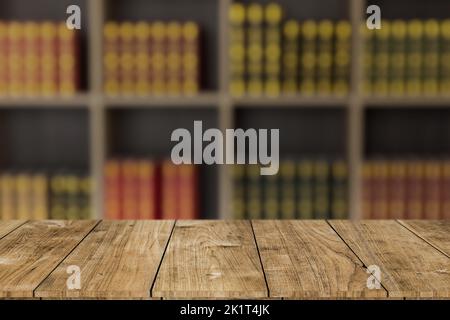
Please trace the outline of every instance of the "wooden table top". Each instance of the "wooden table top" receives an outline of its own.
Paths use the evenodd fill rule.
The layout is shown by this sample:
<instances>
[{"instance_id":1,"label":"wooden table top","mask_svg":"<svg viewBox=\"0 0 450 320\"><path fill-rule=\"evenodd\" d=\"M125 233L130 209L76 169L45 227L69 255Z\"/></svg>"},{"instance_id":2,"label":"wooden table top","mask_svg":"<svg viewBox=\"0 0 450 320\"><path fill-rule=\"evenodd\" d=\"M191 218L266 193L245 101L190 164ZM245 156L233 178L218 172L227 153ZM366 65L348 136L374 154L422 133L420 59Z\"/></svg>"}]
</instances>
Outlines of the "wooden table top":
<instances>
[{"instance_id":1,"label":"wooden table top","mask_svg":"<svg viewBox=\"0 0 450 320\"><path fill-rule=\"evenodd\" d=\"M263 221L225 220L161 221L0 221L0 297L63 298L130 298L134 299L221 298L280 299L345 298L450 298L450 221L366 221L326 220L294 221L269 220ZM68 266L78 266L80 271L80 289L68 289Z\"/></svg>"}]
</instances>

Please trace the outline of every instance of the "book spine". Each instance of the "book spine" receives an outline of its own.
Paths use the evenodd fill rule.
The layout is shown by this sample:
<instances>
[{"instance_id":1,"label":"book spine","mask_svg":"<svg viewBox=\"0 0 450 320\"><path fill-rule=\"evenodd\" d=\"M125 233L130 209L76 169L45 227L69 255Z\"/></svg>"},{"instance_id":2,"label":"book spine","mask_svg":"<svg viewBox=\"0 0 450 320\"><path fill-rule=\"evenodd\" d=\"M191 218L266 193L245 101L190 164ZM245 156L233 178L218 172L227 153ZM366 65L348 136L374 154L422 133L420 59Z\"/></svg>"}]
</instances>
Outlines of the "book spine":
<instances>
[{"instance_id":1,"label":"book spine","mask_svg":"<svg viewBox=\"0 0 450 320\"><path fill-rule=\"evenodd\" d=\"M16 97L21 95L24 91L24 79L25 75L24 64L24 31L23 24L18 22L13 21L8 24L8 53L7 55L8 59L7 64L8 92L11 97Z\"/></svg>"},{"instance_id":2,"label":"book spine","mask_svg":"<svg viewBox=\"0 0 450 320\"><path fill-rule=\"evenodd\" d=\"M8 24L0 20L0 78L0 97L7 95L8 91L8 47L9 43L8 38Z\"/></svg>"},{"instance_id":3,"label":"book spine","mask_svg":"<svg viewBox=\"0 0 450 320\"><path fill-rule=\"evenodd\" d=\"M134 28L134 24L130 22L124 22L119 25L120 43L119 61L120 65L120 74L119 72L120 81L119 85L120 89L120 93L123 95L134 95L136 92L135 88L136 80L136 61L135 50L136 42Z\"/></svg>"},{"instance_id":4,"label":"book spine","mask_svg":"<svg viewBox=\"0 0 450 320\"><path fill-rule=\"evenodd\" d=\"M364 48L362 62L363 66L362 66L364 74L363 85L363 92L367 95L374 93L374 79L375 57L375 39L374 32L367 28L364 23L361 27L361 36L364 42Z\"/></svg>"},{"instance_id":5,"label":"book spine","mask_svg":"<svg viewBox=\"0 0 450 320\"><path fill-rule=\"evenodd\" d=\"M245 79L245 57L246 53L245 40L245 33L244 29L245 17L246 14L244 5L240 3L232 3L230 7L229 16L230 29L229 40L229 50L228 55L230 63L230 86L229 91L232 96L241 96L246 92Z\"/></svg>"},{"instance_id":6,"label":"book spine","mask_svg":"<svg viewBox=\"0 0 450 320\"><path fill-rule=\"evenodd\" d=\"M196 219L200 217L199 213L198 202L198 171L197 166L193 165L180 165L178 169L178 183L179 215L179 219Z\"/></svg>"},{"instance_id":7,"label":"book spine","mask_svg":"<svg viewBox=\"0 0 450 320\"><path fill-rule=\"evenodd\" d=\"M283 14L280 4L274 3L270 3L265 8L265 19L266 23L265 34L264 67L264 90L267 95L273 97L279 95L281 90L280 76L281 70L281 29L280 25Z\"/></svg>"},{"instance_id":8,"label":"book spine","mask_svg":"<svg viewBox=\"0 0 450 320\"><path fill-rule=\"evenodd\" d=\"M121 202L123 203L122 219L133 220L138 218L138 164L136 160L132 159L127 159L122 162L122 177L123 189Z\"/></svg>"},{"instance_id":9,"label":"book spine","mask_svg":"<svg viewBox=\"0 0 450 320\"><path fill-rule=\"evenodd\" d=\"M178 170L177 166L173 164L170 160L165 160L162 165L162 206L161 210L163 219L175 219L179 218L179 207L178 198L179 200L178 191Z\"/></svg>"},{"instance_id":10,"label":"book spine","mask_svg":"<svg viewBox=\"0 0 450 320\"><path fill-rule=\"evenodd\" d=\"M149 23L143 22L136 23L134 28L136 43L135 49L136 65L136 91L137 95L142 96L148 95L151 91L151 81L150 77L151 71L150 72L151 63L150 59L151 33L151 27Z\"/></svg>"},{"instance_id":11,"label":"book spine","mask_svg":"<svg viewBox=\"0 0 450 320\"><path fill-rule=\"evenodd\" d=\"M91 195L92 185L92 181L91 177L87 175L84 175L79 177L80 181L80 189L81 195L80 202L80 219L91 219L93 215L92 214Z\"/></svg>"},{"instance_id":12,"label":"book spine","mask_svg":"<svg viewBox=\"0 0 450 320\"><path fill-rule=\"evenodd\" d=\"M281 207L281 218L286 219L296 219L296 206L295 202L296 196L296 187L295 182L296 174L295 176L296 169L296 165L294 161L287 160L282 162L280 170L281 178L281 184L280 188L281 200L280 199Z\"/></svg>"},{"instance_id":13,"label":"book spine","mask_svg":"<svg viewBox=\"0 0 450 320\"><path fill-rule=\"evenodd\" d=\"M119 95L120 73L120 59L119 55L120 43L119 24L115 22L107 22L104 27L103 33L104 35L104 55L103 59L104 79L104 92L109 95Z\"/></svg>"},{"instance_id":14,"label":"book spine","mask_svg":"<svg viewBox=\"0 0 450 320\"><path fill-rule=\"evenodd\" d=\"M389 171L387 162L383 160L379 160L374 162L373 167L373 205L372 218L377 219L385 219L389 218L388 203L388 177Z\"/></svg>"},{"instance_id":15,"label":"book spine","mask_svg":"<svg viewBox=\"0 0 450 320\"><path fill-rule=\"evenodd\" d=\"M190 21L187 22L182 25L182 34L181 63L181 80L182 92L186 95L194 95L199 92L200 84L200 63L199 59L200 53L200 29L197 23Z\"/></svg>"},{"instance_id":16,"label":"book spine","mask_svg":"<svg viewBox=\"0 0 450 320\"><path fill-rule=\"evenodd\" d=\"M122 195L121 184L120 180L121 172L121 168L119 160L108 160L105 165L104 172L104 187L105 191L104 206L105 210L104 215L107 219L121 219L122 205L121 201Z\"/></svg>"},{"instance_id":17,"label":"book spine","mask_svg":"<svg viewBox=\"0 0 450 320\"><path fill-rule=\"evenodd\" d=\"M264 192L263 199L263 217L267 219L278 219L281 217L280 210L280 203L279 188L278 183L279 183L277 175L267 175L263 177L263 188Z\"/></svg>"},{"instance_id":18,"label":"book spine","mask_svg":"<svg viewBox=\"0 0 450 320\"><path fill-rule=\"evenodd\" d=\"M64 180L65 178L66 184L66 218L70 220L75 220L79 219L81 215L80 208L80 198L81 194L80 189L80 182L78 176L72 173L65 175Z\"/></svg>"},{"instance_id":19,"label":"book spine","mask_svg":"<svg viewBox=\"0 0 450 320\"><path fill-rule=\"evenodd\" d=\"M167 89L167 93L171 95L179 95L181 92L182 83L181 85L182 78L182 59L183 51L182 53L184 39L183 38L182 27L180 23L173 21L167 24L167 57L166 55L167 63L167 81L166 85Z\"/></svg>"},{"instance_id":20,"label":"book spine","mask_svg":"<svg viewBox=\"0 0 450 320\"><path fill-rule=\"evenodd\" d=\"M248 79L247 89L249 94L253 96L258 96L262 94L263 90L263 59L264 55L263 48L263 7L257 3L251 3L247 9L247 19L248 23L247 32L247 46L246 51Z\"/></svg>"},{"instance_id":21,"label":"book spine","mask_svg":"<svg viewBox=\"0 0 450 320\"><path fill-rule=\"evenodd\" d=\"M297 166L297 181L298 186L297 191L297 202L298 218L303 219L312 219L314 215L314 204L313 181L313 165L312 161L306 159L299 162Z\"/></svg>"},{"instance_id":22,"label":"book spine","mask_svg":"<svg viewBox=\"0 0 450 320\"><path fill-rule=\"evenodd\" d=\"M32 215L33 219L38 220L44 220L48 218L48 180L46 174L34 174L31 179L32 179L32 199L33 197L32 204Z\"/></svg>"},{"instance_id":23,"label":"book spine","mask_svg":"<svg viewBox=\"0 0 450 320\"><path fill-rule=\"evenodd\" d=\"M234 219L244 219L245 217L246 205L245 196L245 185L244 181L245 175L245 165L235 165L232 167L233 183L233 199L232 208L234 215Z\"/></svg>"},{"instance_id":24,"label":"book spine","mask_svg":"<svg viewBox=\"0 0 450 320\"><path fill-rule=\"evenodd\" d=\"M58 93L59 82L58 65L58 58L57 60L58 50L57 25L52 22L43 22L40 27L41 47L41 53L40 57L41 61L41 91L42 95L47 97L54 96Z\"/></svg>"},{"instance_id":25,"label":"book spine","mask_svg":"<svg viewBox=\"0 0 450 320\"><path fill-rule=\"evenodd\" d=\"M441 197L442 201L441 214L441 218L446 220L450 220L450 162L448 161L444 161L446 162L443 162L441 170L442 174L442 181L441 179L442 186L442 190Z\"/></svg>"},{"instance_id":26,"label":"book spine","mask_svg":"<svg viewBox=\"0 0 450 320\"><path fill-rule=\"evenodd\" d=\"M17 206L17 218L20 220L27 220L32 218L31 211L32 211L31 204L32 197L31 194L31 180L29 175L25 173L21 173L16 176L15 182L16 182Z\"/></svg>"},{"instance_id":27,"label":"book spine","mask_svg":"<svg viewBox=\"0 0 450 320\"><path fill-rule=\"evenodd\" d=\"M39 86L41 73L39 61L40 51L41 50L40 45L41 44L38 24L33 22L26 22L24 25L24 95L31 97L36 96L40 93Z\"/></svg>"},{"instance_id":28,"label":"book spine","mask_svg":"<svg viewBox=\"0 0 450 320\"><path fill-rule=\"evenodd\" d=\"M373 189L374 185L373 180L374 176L373 171L373 163L370 161L368 161L364 163L363 162L361 175L362 179L362 213L363 219L369 219L374 216L373 209L374 202L373 197L374 190Z\"/></svg>"},{"instance_id":29,"label":"book spine","mask_svg":"<svg viewBox=\"0 0 450 320\"><path fill-rule=\"evenodd\" d=\"M331 210L331 217L334 219L344 219L348 218L348 170L346 162L342 160L338 160L333 162L332 167L332 187Z\"/></svg>"},{"instance_id":30,"label":"book spine","mask_svg":"<svg viewBox=\"0 0 450 320\"><path fill-rule=\"evenodd\" d=\"M67 203L66 194L66 184L64 176L58 174L52 176L50 184L51 185L50 202L51 205L50 214L51 219L62 220L67 219L66 212L66 201Z\"/></svg>"},{"instance_id":31,"label":"book spine","mask_svg":"<svg viewBox=\"0 0 450 320\"><path fill-rule=\"evenodd\" d=\"M166 24L160 21L152 23L152 31L151 66L152 73L151 74L153 93L157 95L164 95L167 91L166 85L167 73L167 31Z\"/></svg>"},{"instance_id":32,"label":"book spine","mask_svg":"<svg viewBox=\"0 0 450 320\"><path fill-rule=\"evenodd\" d=\"M3 173L0 177L0 200L1 198L0 204L0 208L1 216L2 220L9 220L18 219L16 207L16 200L15 183L15 179L13 175L9 173Z\"/></svg>"},{"instance_id":33,"label":"book spine","mask_svg":"<svg viewBox=\"0 0 450 320\"><path fill-rule=\"evenodd\" d=\"M387 21L382 21L382 28L380 29L373 30L374 34L374 52L373 75L373 92L378 95L386 95L388 92L389 70L389 60L390 56L389 47L390 49L389 43L391 31L391 24Z\"/></svg>"},{"instance_id":34,"label":"book spine","mask_svg":"<svg viewBox=\"0 0 450 320\"><path fill-rule=\"evenodd\" d=\"M333 90L334 94L342 96L348 94L349 90L350 76L351 46L351 41L352 31L350 23L343 20L336 23L336 39L334 55L334 73Z\"/></svg>"},{"instance_id":35,"label":"book spine","mask_svg":"<svg viewBox=\"0 0 450 320\"><path fill-rule=\"evenodd\" d=\"M389 162L388 169L388 217L391 219L401 219L406 218L406 166L404 162L398 161Z\"/></svg>"},{"instance_id":36,"label":"book spine","mask_svg":"<svg viewBox=\"0 0 450 320\"><path fill-rule=\"evenodd\" d=\"M406 71L406 91L408 95L418 95L422 93L423 55L423 23L419 20L415 19L408 22L407 29L407 48Z\"/></svg>"},{"instance_id":37,"label":"book spine","mask_svg":"<svg viewBox=\"0 0 450 320\"><path fill-rule=\"evenodd\" d=\"M441 177L441 170L440 165L438 161L426 161L424 168L424 180L423 209L425 219L440 219L441 191L441 185L440 181Z\"/></svg>"},{"instance_id":38,"label":"book spine","mask_svg":"<svg viewBox=\"0 0 450 320\"><path fill-rule=\"evenodd\" d=\"M405 92L405 67L406 53L405 51L407 26L405 21L401 20L396 20L392 22L392 28L390 44L391 47L390 52L391 56L389 62L390 67L389 68L390 72L389 77L389 93L395 95L403 95Z\"/></svg>"},{"instance_id":39,"label":"book spine","mask_svg":"<svg viewBox=\"0 0 450 320\"><path fill-rule=\"evenodd\" d=\"M329 194L330 196L329 184L330 170L328 162L323 160L319 160L314 163L314 219L327 219L330 215L330 201Z\"/></svg>"},{"instance_id":40,"label":"book spine","mask_svg":"<svg viewBox=\"0 0 450 320\"><path fill-rule=\"evenodd\" d=\"M423 60L423 91L425 95L430 95L434 96L438 94L439 90L439 51L440 29L439 22L434 19L429 19L424 22L424 29L423 27L424 35L424 42L423 49L424 47Z\"/></svg>"},{"instance_id":41,"label":"book spine","mask_svg":"<svg viewBox=\"0 0 450 320\"><path fill-rule=\"evenodd\" d=\"M423 194L424 192L423 187L424 175L423 166L420 161L410 161L407 166L407 203L406 214L408 219L420 219L424 217L423 210Z\"/></svg>"},{"instance_id":42,"label":"book spine","mask_svg":"<svg viewBox=\"0 0 450 320\"><path fill-rule=\"evenodd\" d=\"M247 192L247 219L261 219L263 211L262 204L262 186L260 173L260 169L259 165L248 165L246 168L246 177L248 189Z\"/></svg>"},{"instance_id":43,"label":"book spine","mask_svg":"<svg viewBox=\"0 0 450 320\"><path fill-rule=\"evenodd\" d=\"M302 38L301 43L301 60L300 67L301 71L300 82L300 90L303 94L307 95L311 95L316 93L316 72L317 60L316 56L317 46L317 23L312 20L307 20L302 24L301 29L301 34Z\"/></svg>"},{"instance_id":44,"label":"book spine","mask_svg":"<svg viewBox=\"0 0 450 320\"><path fill-rule=\"evenodd\" d=\"M159 197L159 190L158 186L159 172L157 165L153 161L149 160L140 160L138 164L139 178L139 219L156 219L159 211L158 203Z\"/></svg>"},{"instance_id":45,"label":"book spine","mask_svg":"<svg viewBox=\"0 0 450 320\"><path fill-rule=\"evenodd\" d=\"M79 62L79 34L77 30L72 30L68 29L65 22L63 22L58 24L58 53L59 87L60 94L64 96L73 96L79 88L79 70L80 69Z\"/></svg>"},{"instance_id":46,"label":"book spine","mask_svg":"<svg viewBox=\"0 0 450 320\"><path fill-rule=\"evenodd\" d=\"M283 31L284 38L282 59L283 69L283 92L289 94L294 94L297 92L298 84L298 75L299 63L298 59L299 51L298 45L299 41L299 33L300 31L298 22L294 20L289 20L284 24Z\"/></svg>"},{"instance_id":47,"label":"book spine","mask_svg":"<svg viewBox=\"0 0 450 320\"><path fill-rule=\"evenodd\" d=\"M440 25L441 35L440 64L439 62L440 76L440 92L446 94L450 93L450 19L445 19L447 20L442 21Z\"/></svg>"},{"instance_id":48,"label":"book spine","mask_svg":"<svg viewBox=\"0 0 450 320\"><path fill-rule=\"evenodd\" d=\"M323 94L327 95L331 93L332 87L331 85L332 81L333 50L334 24L329 20L323 20L318 23L318 55L316 75L317 87L317 91L319 94Z\"/></svg>"}]
</instances>

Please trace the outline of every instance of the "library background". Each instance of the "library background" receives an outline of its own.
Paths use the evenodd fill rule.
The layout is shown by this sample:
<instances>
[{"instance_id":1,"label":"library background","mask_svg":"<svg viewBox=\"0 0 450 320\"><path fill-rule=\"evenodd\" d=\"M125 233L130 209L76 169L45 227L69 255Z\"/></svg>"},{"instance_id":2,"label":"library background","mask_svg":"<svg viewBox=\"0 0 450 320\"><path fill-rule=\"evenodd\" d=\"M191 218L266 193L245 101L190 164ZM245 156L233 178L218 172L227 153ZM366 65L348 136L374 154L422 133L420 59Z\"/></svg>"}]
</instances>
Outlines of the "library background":
<instances>
[{"instance_id":1,"label":"library background","mask_svg":"<svg viewBox=\"0 0 450 320\"><path fill-rule=\"evenodd\" d=\"M0 6L0 219L190 219L197 218L230 219L323 219L327 218L376 219L450 219L450 3L446 0L379 0L373 3L362 0L282 0L274 1L190 0L1 0ZM171 132L177 128L193 129L193 120L202 120L204 128L280 129L280 172L273 176L261 176L257 165L175 165L168 159L174 143L170 141ZM74 3L82 12L82 30L72 31L65 28L66 8ZM367 5L380 5L383 22L380 30L368 30L365 26Z\"/></svg>"}]
</instances>

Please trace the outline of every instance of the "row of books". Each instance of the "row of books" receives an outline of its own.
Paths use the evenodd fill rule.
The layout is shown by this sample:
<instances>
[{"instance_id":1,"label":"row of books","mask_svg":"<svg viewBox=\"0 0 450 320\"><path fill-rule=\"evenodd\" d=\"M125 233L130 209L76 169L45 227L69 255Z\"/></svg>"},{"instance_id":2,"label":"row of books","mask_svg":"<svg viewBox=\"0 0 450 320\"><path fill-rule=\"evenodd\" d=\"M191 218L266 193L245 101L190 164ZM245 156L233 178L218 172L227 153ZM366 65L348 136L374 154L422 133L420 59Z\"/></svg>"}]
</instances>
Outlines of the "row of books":
<instances>
[{"instance_id":1,"label":"row of books","mask_svg":"<svg viewBox=\"0 0 450 320\"><path fill-rule=\"evenodd\" d=\"M170 160L158 161L147 159L110 159L105 165L105 218L112 219L193 219L199 218L198 186L198 170L196 165L175 165Z\"/></svg>"},{"instance_id":2,"label":"row of books","mask_svg":"<svg viewBox=\"0 0 450 320\"><path fill-rule=\"evenodd\" d=\"M71 219L87 219L91 218L91 205L90 201L91 189L91 180L89 176L66 172L51 175L41 172L5 172L0 174L0 217L2 220L19 219Z\"/></svg>"},{"instance_id":3,"label":"row of books","mask_svg":"<svg viewBox=\"0 0 450 320\"><path fill-rule=\"evenodd\" d=\"M30 21L24 22L12 21L8 22L0 21L0 96L18 97L23 96L41 96L72 95L78 90L79 84L79 38L76 30L69 30L64 22L59 23L53 22L36 22Z\"/></svg>"},{"instance_id":4,"label":"row of books","mask_svg":"<svg viewBox=\"0 0 450 320\"><path fill-rule=\"evenodd\" d=\"M192 21L184 22L172 21L168 23L157 21L152 23L146 22L107 22L104 27L104 89L107 94L114 95L147 95L151 94L160 95L168 94L173 95L193 95L199 91L200 83L200 29L198 24Z\"/></svg>"},{"instance_id":5,"label":"row of books","mask_svg":"<svg viewBox=\"0 0 450 320\"><path fill-rule=\"evenodd\" d=\"M283 9L279 4L271 3L265 5L253 3L247 5L240 3L233 3L230 8L229 14L230 32L229 58L230 62L230 91L232 95L237 96L248 94L254 96L266 95L271 96L277 96L281 93L294 94L300 92L304 94L330 94L345 95L349 90L349 84L351 45L351 26L349 21L339 21L323 20L319 21L309 20L301 22L294 20L283 20Z\"/></svg>"},{"instance_id":6,"label":"row of books","mask_svg":"<svg viewBox=\"0 0 450 320\"><path fill-rule=\"evenodd\" d=\"M238 219L319 219L332 218L343 219L348 217L348 168L344 161L336 160L330 161L319 159L315 160L305 159L301 160L286 160L281 162L279 175L261 176L259 165L237 165L233 167L233 209L234 217Z\"/></svg>"},{"instance_id":7,"label":"row of books","mask_svg":"<svg viewBox=\"0 0 450 320\"><path fill-rule=\"evenodd\" d=\"M362 205L364 218L385 219L407 218L412 219L450 219L450 161L434 160L421 161L417 160L398 160L394 161L380 160L367 161L363 166L362 177L363 192Z\"/></svg>"},{"instance_id":8,"label":"row of books","mask_svg":"<svg viewBox=\"0 0 450 320\"><path fill-rule=\"evenodd\" d=\"M450 93L450 19L441 21L436 19L422 20L415 19L410 21L402 20L382 21L382 28L373 30L363 28L364 32L365 46L364 60L365 80L364 85L366 93L381 95L437 95L441 93Z\"/></svg>"}]
</instances>

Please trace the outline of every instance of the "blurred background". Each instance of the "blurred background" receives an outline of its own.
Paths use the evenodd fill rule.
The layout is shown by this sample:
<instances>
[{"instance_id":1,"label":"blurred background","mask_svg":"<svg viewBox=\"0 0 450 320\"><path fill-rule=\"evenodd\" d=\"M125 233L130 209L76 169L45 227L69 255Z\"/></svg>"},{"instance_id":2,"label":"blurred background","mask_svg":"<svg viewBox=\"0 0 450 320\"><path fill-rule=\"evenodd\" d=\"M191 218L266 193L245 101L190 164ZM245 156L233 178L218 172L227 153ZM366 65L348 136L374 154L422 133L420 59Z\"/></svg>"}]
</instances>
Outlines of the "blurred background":
<instances>
[{"instance_id":1,"label":"blurred background","mask_svg":"<svg viewBox=\"0 0 450 320\"><path fill-rule=\"evenodd\" d=\"M76 219L99 218L113 219L272 218L306 219L319 218L378 218L450 219L450 3L446 0L379 0L374 3L361 0L282 0L274 1L190 0L2 0L0 6L0 219ZM280 172L274 176L260 176L258 166L231 165L209 166L174 165L169 159L173 144L169 138L174 129L185 128L193 132L193 120L203 120L203 128L235 128L280 129ZM381 8L382 29L369 31L365 25L367 6L374 4ZM65 25L67 7L74 4L81 8L81 30L68 30Z\"/></svg>"}]
</instances>

